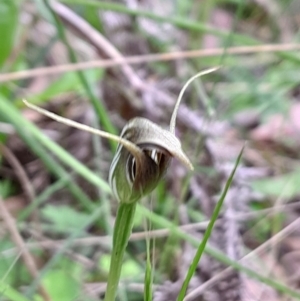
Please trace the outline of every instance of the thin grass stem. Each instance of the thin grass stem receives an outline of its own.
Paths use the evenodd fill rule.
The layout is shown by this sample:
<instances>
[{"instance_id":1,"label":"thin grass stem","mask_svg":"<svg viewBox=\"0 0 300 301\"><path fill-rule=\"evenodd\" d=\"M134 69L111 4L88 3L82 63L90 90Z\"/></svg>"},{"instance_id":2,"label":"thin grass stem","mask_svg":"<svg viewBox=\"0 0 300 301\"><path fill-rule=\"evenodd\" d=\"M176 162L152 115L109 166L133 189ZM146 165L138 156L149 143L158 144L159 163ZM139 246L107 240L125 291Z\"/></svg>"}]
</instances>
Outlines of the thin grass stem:
<instances>
[{"instance_id":1,"label":"thin grass stem","mask_svg":"<svg viewBox=\"0 0 300 301\"><path fill-rule=\"evenodd\" d=\"M180 301L184 300L185 295L189 284L191 279L195 272L200 259L204 252L206 245L211 234L215 223L218 218L221 209L224 201L233 179L235 173L241 158L244 148L244 146L239 154L234 167L227 181L224 189L220 197L214 210L211 218L202 240L197 250L194 258L190 266L183 284L178 296L177 300Z\"/></svg>"}]
</instances>

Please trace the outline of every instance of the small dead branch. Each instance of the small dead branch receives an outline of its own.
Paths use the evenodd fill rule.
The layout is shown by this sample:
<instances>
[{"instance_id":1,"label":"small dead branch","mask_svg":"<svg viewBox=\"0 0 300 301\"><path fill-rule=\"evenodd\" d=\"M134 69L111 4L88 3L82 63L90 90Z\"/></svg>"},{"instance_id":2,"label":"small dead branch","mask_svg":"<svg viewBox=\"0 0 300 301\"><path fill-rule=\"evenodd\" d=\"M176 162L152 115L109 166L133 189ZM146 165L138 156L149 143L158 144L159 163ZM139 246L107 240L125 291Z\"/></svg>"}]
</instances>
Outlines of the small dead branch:
<instances>
[{"instance_id":1,"label":"small dead branch","mask_svg":"<svg viewBox=\"0 0 300 301\"><path fill-rule=\"evenodd\" d=\"M10 214L6 207L6 206L1 196L0 197L0 215L2 218L11 236L12 241L13 241L18 248L22 255L22 257L27 268L30 273L34 279L37 279L39 276L38 268L37 267L34 259L30 252L28 250L26 245L17 228L16 223L12 216ZM41 284L39 287L40 294L42 295L43 299L47 301L51 301L51 299L44 287Z\"/></svg>"},{"instance_id":2,"label":"small dead branch","mask_svg":"<svg viewBox=\"0 0 300 301\"><path fill-rule=\"evenodd\" d=\"M96 68L110 68L115 66L130 65L154 62L163 61L171 61L186 58L212 57L221 55L225 52L223 48L217 48L213 49L209 49L185 51L173 52L154 54L134 56L113 58L111 59L104 59L85 62L81 62L74 64L67 64L56 66L38 68L8 73L0 74L0 82L4 82L49 75L59 74L63 73ZM229 55L239 55L263 53L272 53L288 51L300 51L300 44L264 44L266 45L252 46L240 46L227 48L226 53Z\"/></svg>"}]
</instances>

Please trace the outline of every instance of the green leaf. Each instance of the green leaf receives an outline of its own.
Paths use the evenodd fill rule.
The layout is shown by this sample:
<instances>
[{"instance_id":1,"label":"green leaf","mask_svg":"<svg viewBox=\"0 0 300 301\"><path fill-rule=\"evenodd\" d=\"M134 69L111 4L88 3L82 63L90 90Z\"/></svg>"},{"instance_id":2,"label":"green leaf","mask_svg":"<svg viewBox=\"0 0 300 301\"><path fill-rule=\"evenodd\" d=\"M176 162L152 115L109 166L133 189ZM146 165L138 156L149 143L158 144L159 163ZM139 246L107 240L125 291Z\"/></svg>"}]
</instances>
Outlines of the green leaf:
<instances>
[{"instance_id":1,"label":"green leaf","mask_svg":"<svg viewBox=\"0 0 300 301\"><path fill-rule=\"evenodd\" d=\"M2 179L4 180L0 181L0 196L5 199L6 198L14 193L15 189L14 188L13 182L8 179Z\"/></svg>"},{"instance_id":2,"label":"green leaf","mask_svg":"<svg viewBox=\"0 0 300 301\"><path fill-rule=\"evenodd\" d=\"M1 39L0 46L0 68L8 57L10 53L14 43L16 31L18 23L18 16L19 12L17 4L12 0L0 0L0 35Z\"/></svg>"},{"instance_id":3,"label":"green leaf","mask_svg":"<svg viewBox=\"0 0 300 301\"><path fill-rule=\"evenodd\" d=\"M29 98L29 100L39 104L49 100L60 95L60 97L63 93L67 93L71 92L74 93L76 92L80 94L84 94L84 90L81 85L77 74L73 72L67 73L62 75L44 90L33 98ZM97 69L95 70L88 70L84 72L86 76L90 82L94 83L101 79L103 75L103 69Z\"/></svg>"},{"instance_id":4,"label":"green leaf","mask_svg":"<svg viewBox=\"0 0 300 301\"><path fill-rule=\"evenodd\" d=\"M66 301L75 300L78 296L80 292L79 283L72 278L70 274L65 271L61 270L53 270L48 272L43 280L43 284L46 289L49 293L51 300L56 301Z\"/></svg>"},{"instance_id":5,"label":"green leaf","mask_svg":"<svg viewBox=\"0 0 300 301\"><path fill-rule=\"evenodd\" d=\"M141 275L142 271L143 272L139 264L135 261L131 259L127 259L129 260L125 260L122 265L121 277L127 278ZM109 255L102 255L99 261L99 266L102 271L107 272L109 271L111 256Z\"/></svg>"},{"instance_id":6,"label":"green leaf","mask_svg":"<svg viewBox=\"0 0 300 301\"><path fill-rule=\"evenodd\" d=\"M3 296L9 298L4 300L17 301L30 301L30 300L26 298L16 290L1 280L0 281L0 294L1 298Z\"/></svg>"},{"instance_id":7,"label":"green leaf","mask_svg":"<svg viewBox=\"0 0 300 301\"><path fill-rule=\"evenodd\" d=\"M5 281L5 284L9 285L9 284L13 283L13 280L15 276L15 271L14 267L16 263L14 262L15 260L14 256L7 256L4 255L0 256L0 270L1 280ZM5 251L10 249L14 247L13 243L9 241L2 238L1 240L0 249L1 254L5 254ZM0 297L1 295L1 289L0 291Z\"/></svg>"},{"instance_id":8,"label":"green leaf","mask_svg":"<svg viewBox=\"0 0 300 301\"><path fill-rule=\"evenodd\" d=\"M42 211L42 213L43 217L47 219L53 223L57 227L59 231L68 232L71 230L74 231L74 229L81 229L86 222L88 221L90 215L75 211L73 208L65 206L59 206L47 205Z\"/></svg>"},{"instance_id":9,"label":"green leaf","mask_svg":"<svg viewBox=\"0 0 300 301\"><path fill-rule=\"evenodd\" d=\"M280 176L257 180L252 182L251 185L255 190L264 194L272 196L279 197L291 198L297 196L295 195L300 195L299 182L300 184L300 170L294 172Z\"/></svg>"}]
</instances>

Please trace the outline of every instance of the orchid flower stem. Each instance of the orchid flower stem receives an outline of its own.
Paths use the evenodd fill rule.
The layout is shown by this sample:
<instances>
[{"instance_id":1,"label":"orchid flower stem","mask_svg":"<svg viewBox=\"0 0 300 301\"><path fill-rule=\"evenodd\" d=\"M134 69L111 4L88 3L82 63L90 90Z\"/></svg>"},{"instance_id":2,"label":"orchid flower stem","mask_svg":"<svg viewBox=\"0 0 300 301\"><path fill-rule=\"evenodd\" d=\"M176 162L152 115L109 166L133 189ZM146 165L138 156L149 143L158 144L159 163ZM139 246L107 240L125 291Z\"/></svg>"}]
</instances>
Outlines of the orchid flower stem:
<instances>
[{"instance_id":1,"label":"orchid flower stem","mask_svg":"<svg viewBox=\"0 0 300 301\"><path fill-rule=\"evenodd\" d=\"M109 272L106 292L104 301L113 301L115 300L118 288L123 260L124 255L132 229L135 211L137 202L131 203L120 203L119 206L116 218L113 235L113 247L110 266Z\"/></svg>"}]
</instances>

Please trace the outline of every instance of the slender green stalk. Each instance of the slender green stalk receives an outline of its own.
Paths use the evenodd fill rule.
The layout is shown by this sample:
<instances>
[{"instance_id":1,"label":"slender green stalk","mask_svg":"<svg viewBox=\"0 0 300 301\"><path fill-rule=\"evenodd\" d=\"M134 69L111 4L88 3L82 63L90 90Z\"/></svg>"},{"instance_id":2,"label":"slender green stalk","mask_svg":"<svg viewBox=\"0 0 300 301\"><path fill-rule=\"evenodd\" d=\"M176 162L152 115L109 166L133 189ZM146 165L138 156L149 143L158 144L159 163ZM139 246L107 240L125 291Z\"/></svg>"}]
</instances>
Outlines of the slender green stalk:
<instances>
[{"instance_id":1,"label":"slender green stalk","mask_svg":"<svg viewBox=\"0 0 300 301\"><path fill-rule=\"evenodd\" d=\"M153 286L152 288L153 280L153 273L152 266L154 269L154 262L151 263L151 254L150 250L151 244L151 239L148 235L146 238L146 267L144 281L144 301L152 301L153 299ZM144 222L145 228L145 229L149 229L146 231L150 231L152 227L151 223L147 223L146 219ZM151 209L152 207L152 199L150 205ZM153 241L155 245L155 238ZM155 246L154 249L152 250L155 250ZM153 257L154 259L154 254Z\"/></svg>"},{"instance_id":2,"label":"slender green stalk","mask_svg":"<svg viewBox=\"0 0 300 301\"><path fill-rule=\"evenodd\" d=\"M232 267L234 269L244 273L248 276L261 282L277 290L277 291L296 298L300 301L300 292L297 291L273 279L264 276L247 267L243 266L240 262L235 261L231 259L218 250L207 245L206 246L204 252L222 263ZM137 207L138 214L141 214L148 218L155 224L161 227L170 229L170 232L177 235L177 237L181 238L190 243L197 248L199 245L199 240L187 233L183 230L177 227L175 227L173 223L169 221L165 218L158 215L152 212L146 208L139 205Z\"/></svg>"},{"instance_id":3,"label":"slender green stalk","mask_svg":"<svg viewBox=\"0 0 300 301\"><path fill-rule=\"evenodd\" d=\"M144 301L152 301L153 297L152 289L153 277L153 273L151 264L150 253L150 238L147 238L146 245L147 251L146 268L144 282Z\"/></svg>"},{"instance_id":4,"label":"slender green stalk","mask_svg":"<svg viewBox=\"0 0 300 301\"><path fill-rule=\"evenodd\" d=\"M125 251L129 238L132 229L135 211L137 203L133 202L134 203L120 203L117 214L114 228L113 239L113 247L110 266L106 292L104 301L114 301L116 296L119 281L121 272L122 264Z\"/></svg>"},{"instance_id":5,"label":"slender green stalk","mask_svg":"<svg viewBox=\"0 0 300 301\"><path fill-rule=\"evenodd\" d=\"M207 228L204 235L203 239L200 244L198 248L194 258L190 266L177 299L178 301L182 301L184 298L190 281L196 270L199 261L205 250L206 245L213 229L215 223L218 217L223 204L223 203L231 184L235 173L241 158L244 149L243 147L235 163L234 169L232 171L229 178L226 183L225 187L217 204L215 208Z\"/></svg>"}]
</instances>

